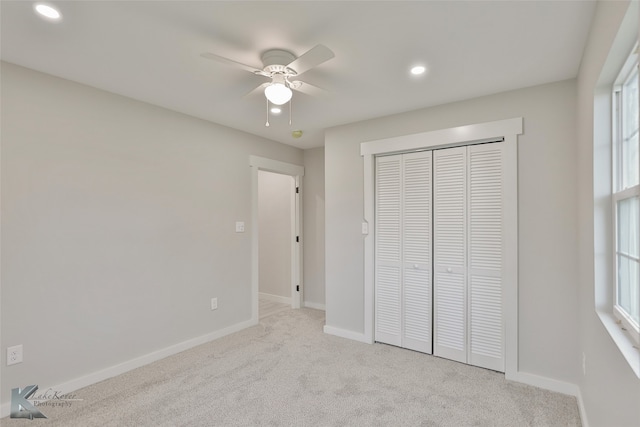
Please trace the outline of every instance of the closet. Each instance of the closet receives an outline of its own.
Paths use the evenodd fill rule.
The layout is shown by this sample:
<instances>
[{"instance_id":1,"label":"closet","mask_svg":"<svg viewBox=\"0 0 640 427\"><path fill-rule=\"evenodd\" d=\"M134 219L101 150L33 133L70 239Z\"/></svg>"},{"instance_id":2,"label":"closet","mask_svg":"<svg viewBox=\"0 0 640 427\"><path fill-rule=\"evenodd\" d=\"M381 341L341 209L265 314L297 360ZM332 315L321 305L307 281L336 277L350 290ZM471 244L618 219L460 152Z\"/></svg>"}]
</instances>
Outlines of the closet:
<instances>
[{"instance_id":1,"label":"closet","mask_svg":"<svg viewBox=\"0 0 640 427\"><path fill-rule=\"evenodd\" d=\"M504 188L505 170L504 143L491 143L377 157L375 173L375 216L376 222L374 295L375 307L375 340L381 342L427 353L470 364L504 372L505 358L504 292L505 232L503 217L505 202Z\"/></svg>"},{"instance_id":2,"label":"closet","mask_svg":"<svg viewBox=\"0 0 640 427\"><path fill-rule=\"evenodd\" d=\"M432 353L432 236L432 151L378 157L376 172L376 241L375 328L377 341L427 353Z\"/></svg>"}]
</instances>

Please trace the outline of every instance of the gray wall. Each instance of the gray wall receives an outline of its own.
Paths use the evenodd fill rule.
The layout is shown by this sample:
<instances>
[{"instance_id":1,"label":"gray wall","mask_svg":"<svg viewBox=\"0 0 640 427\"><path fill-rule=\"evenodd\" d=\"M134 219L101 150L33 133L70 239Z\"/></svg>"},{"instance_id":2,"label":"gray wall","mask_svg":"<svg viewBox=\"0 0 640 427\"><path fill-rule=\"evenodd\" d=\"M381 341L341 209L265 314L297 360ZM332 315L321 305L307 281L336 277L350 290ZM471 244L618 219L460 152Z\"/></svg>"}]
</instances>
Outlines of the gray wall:
<instances>
[{"instance_id":1,"label":"gray wall","mask_svg":"<svg viewBox=\"0 0 640 427\"><path fill-rule=\"evenodd\" d=\"M304 255L304 303L308 306L321 309L325 308L325 193L325 178L324 147L304 150L304 164L305 168L303 201L304 219Z\"/></svg>"},{"instance_id":2,"label":"gray wall","mask_svg":"<svg viewBox=\"0 0 640 427\"><path fill-rule=\"evenodd\" d=\"M249 159L250 154L303 165L302 150L13 65L2 62L1 248L1 331L2 341L1 378L2 403L8 402L10 388L38 383L42 389L74 379L195 337L199 337L251 319L251 178ZM7 367L5 346L24 344L24 363ZM246 221L246 233L235 233L235 221ZM219 309L210 311L210 297L217 297Z\"/></svg>"},{"instance_id":3,"label":"gray wall","mask_svg":"<svg viewBox=\"0 0 640 427\"><path fill-rule=\"evenodd\" d=\"M606 175L610 158L608 148L598 152L598 157L594 159L594 117L594 94L598 80L603 73L606 60L629 5L626 1L614 2L599 2L596 11L583 59L578 81L578 139L577 154L578 158L579 228L579 329L580 343L578 364L582 365L582 354L586 360L586 374L580 373L579 383L589 426L636 426L640 424L640 381L635 375L603 326L595 310L597 302L594 296L609 287L602 281L610 281L608 273L594 275L594 271L606 270L606 266L594 266L594 259L601 260L606 252L607 239L602 231L610 220L603 212L609 212L609 206L600 189L607 179L594 172L594 162ZM629 16L637 22L638 14L637 9ZM604 117L598 117L599 121L609 122L609 117L606 113ZM611 300L611 294L601 296L606 300ZM597 236L594 240L594 229L598 230ZM594 210L598 210L598 215L594 217ZM610 189L605 186L604 193ZM594 182L598 184L594 190Z\"/></svg>"},{"instance_id":4,"label":"gray wall","mask_svg":"<svg viewBox=\"0 0 640 427\"><path fill-rule=\"evenodd\" d=\"M576 112L576 82L572 80L508 92L338 127L327 130L325 147L326 177L326 322L328 326L358 333L363 333L363 237L361 233L363 214L363 161L359 153L360 143L365 141L516 117L524 116L524 134L519 137L518 149L519 235L519 370L525 372L575 384L578 378L577 359L577 213Z\"/></svg>"},{"instance_id":5,"label":"gray wall","mask_svg":"<svg viewBox=\"0 0 640 427\"><path fill-rule=\"evenodd\" d=\"M292 212L292 202L294 179L290 176L264 171L259 171L258 213L259 223L259 292L291 299L291 268L292 222L291 218Z\"/></svg>"}]
</instances>

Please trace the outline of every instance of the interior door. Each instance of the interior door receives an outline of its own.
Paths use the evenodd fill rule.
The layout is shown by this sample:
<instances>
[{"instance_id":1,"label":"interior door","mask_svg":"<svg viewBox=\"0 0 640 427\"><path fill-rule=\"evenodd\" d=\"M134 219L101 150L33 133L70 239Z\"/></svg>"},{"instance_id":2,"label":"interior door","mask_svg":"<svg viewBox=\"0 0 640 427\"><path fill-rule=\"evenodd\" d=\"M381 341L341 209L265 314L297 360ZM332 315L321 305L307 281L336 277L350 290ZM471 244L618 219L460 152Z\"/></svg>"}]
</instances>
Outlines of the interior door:
<instances>
[{"instance_id":1,"label":"interior door","mask_svg":"<svg viewBox=\"0 0 640 427\"><path fill-rule=\"evenodd\" d=\"M503 216L505 211L505 144L496 143L460 147L380 157L376 162L376 217L375 336L377 341L437 355L453 360L504 372L505 358L504 292L505 276L505 224Z\"/></svg>"},{"instance_id":2,"label":"interior door","mask_svg":"<svg viewBox=\"0 0 640 427\"><path fill-rule=\"evenodd\" d=\"M403 164L402 243L403 272L402 291L402 313L403 317L402 346L406 348L432 354L432 151L403 154Z\"/></svg>"},{"instance_id":3,"label":"interior door","mask_svg":"<svg viewBox=\"0 0 640 427\"><path fill-rule=\"evenodd\" d=\"M401 295L402 267L401 237L402 223L401 213L402 193L401 174L402 170L402 155L391 156L376 158L376 224L375 289L375 340L381 342L398 346L402 345Z\"/></svg>"},{"instance_id":4,"label":"interior door","mask_svg":"<svg viewBox=\"0 0 640 427\"><path fill-rule=\"evenodd\" d=\"M504 178L504 143L468 146L469 195L468 222L469 231L468 260L468 283L469 345L468 364L504 372L505 368L504 318L505 246L503 213L505 209Z\"/></svg>"},{"instance_id":5,"label":"interior door","mask_svg":"<svg viewBox=\"0 0 640 427\"><path fill-rule=\"evenodd\" d=\"M505 196L504 191L505 157L504 144L497 143L438 150L434 154L434 354L461 362L504 372L505 366L505 330L504 319L505 247L504 228Z\"/></svg>"},{"instance_id":6,"label":"interior door","mask_svg":"<svg viewBox=\"0 0 640 427\"><path fill-rule=\"evenodd\" d=\"M377 158L376 168L376 261L375 294L376 341L382 342L428 353L432 353L432 296L431 211L432 199L431 194L432 156L430 151Z\"/></svg>"},{"instance_id":7,"label":"interior door","mask_svg":"<svg viewBox=\"0 0 640 427\"><path fill-rule=\"evenodd\" d=\"M467 362L467 219L466 213L467 199L467 184L466 173L467 151L466 147L460 147L434 151L434 296L434 355L465 363Z\"/></svg>"}]
</instances>

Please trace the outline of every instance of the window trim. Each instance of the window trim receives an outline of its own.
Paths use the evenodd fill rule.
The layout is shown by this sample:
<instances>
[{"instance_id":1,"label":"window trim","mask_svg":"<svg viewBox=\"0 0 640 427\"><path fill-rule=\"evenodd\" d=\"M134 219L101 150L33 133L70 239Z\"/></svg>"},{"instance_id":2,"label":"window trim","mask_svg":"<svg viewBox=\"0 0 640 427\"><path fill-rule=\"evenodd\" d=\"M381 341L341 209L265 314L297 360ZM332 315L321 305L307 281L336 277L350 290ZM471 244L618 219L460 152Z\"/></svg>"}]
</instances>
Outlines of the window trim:
<instances>
[{"instance_id":1,"label":"window trim","mask_svg":"<svg viewBox=\"0 0 640 427\"><path fill-rule=\"evenodd\" d=\"M611 115L611 185L612 229L613 235L611 251L612 259L612 276L613 292L612 311L616 323L621 330L634 341L636 345L640 345L640 328L623 308L618 305L618 214L617 210L618 202L635 197L640 197L640 183L628 188L622 188L623 183L622 170L623 161L622 152L622 145L624 136L623 129L623 89L633 77L640 78L637 72L639 67L638 56L639 43L636 43L626 59L613 85L611 98L612 102Z\"/></svg>"},{"instance_id":2,"label":"window trim","mask_svg":"<svg viewBox=\"0 0 640 427\"><path fill-rule=\"evenodd\" d=\"M640 380L640 348L626 331L622 330L613 312L614 283L612 269L613 228L614 224L611 207L612 189L612 137L614 136L612 126L612 114L615 107L613 99L613 90L619 74L638 40L638 15L639 9L638 2L630 2L614 38L608 48L608 52L598 71L599 75L594 83L593 92L593 100L592 133L590 137L592 146L590 183L592 194L592 211L589 216L592 220L592 252L590 262L593 262L593 308L605 331L635 376ZM590 272L584 272L588 280Z\"/></svg>"}]
</instances>

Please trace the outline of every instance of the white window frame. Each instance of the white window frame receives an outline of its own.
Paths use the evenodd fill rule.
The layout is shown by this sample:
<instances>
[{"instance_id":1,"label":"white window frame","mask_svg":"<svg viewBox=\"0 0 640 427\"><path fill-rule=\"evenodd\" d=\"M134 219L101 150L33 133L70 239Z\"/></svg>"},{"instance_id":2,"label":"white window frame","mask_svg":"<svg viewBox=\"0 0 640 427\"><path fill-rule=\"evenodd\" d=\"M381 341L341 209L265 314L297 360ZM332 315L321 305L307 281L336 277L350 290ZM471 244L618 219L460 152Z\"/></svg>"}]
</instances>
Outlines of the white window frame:
<instances>
[{"instance_id":1,"label":"white window frame","mask_svg":"<svg viewBox=\"0 0 640 427\"><path fill-rule=\"evenodd\" d=\"M621 70L614 84L612 96L612 137L611 141L612 157L612 180L612 198L611 196L613 227L613 246L611 251L613 259L613 313L619 325L633 340L636 344L640 344L640 327L623 308L618 305L618 242L618 217L617 210L618 202L631 198L640 196L640 184L626 188L622 188L622 164L623 120L624 115L622 97L623 87L633 78L638 78L638 45L636 44ZM640 261L634 257L629 257L633 260Z\"/></svg>"}]
</instances>

